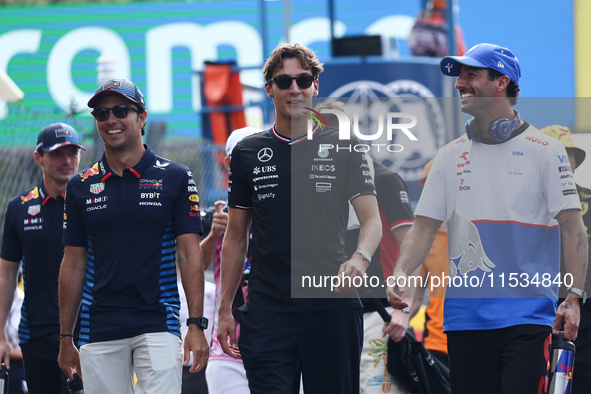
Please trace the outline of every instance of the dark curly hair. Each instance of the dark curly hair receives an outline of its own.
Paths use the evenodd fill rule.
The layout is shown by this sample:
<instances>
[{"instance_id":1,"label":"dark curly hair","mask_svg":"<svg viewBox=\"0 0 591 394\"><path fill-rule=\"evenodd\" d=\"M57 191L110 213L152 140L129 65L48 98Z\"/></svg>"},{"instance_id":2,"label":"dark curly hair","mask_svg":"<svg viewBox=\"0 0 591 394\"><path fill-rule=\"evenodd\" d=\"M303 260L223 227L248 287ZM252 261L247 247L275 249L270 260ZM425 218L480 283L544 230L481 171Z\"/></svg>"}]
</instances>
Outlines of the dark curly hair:
<instances>
[{"instance_id":1,"label":"dark curly hair","mask_svg":"<svg viewBox=\"0 0 591 394\"><path fill-rule=\"evenodd\" d=\"M520 95L520 87L514 81L510 81L506 89L507 96L510 100L512 106L516 105ZM498 78L505 75L496 70L488 68L488 78L491 82Z\"/></svg>"},{"instance_id":2,"label":"dark curly hair","mask_svg":"<svg viewBox=\"0 0 591 394\"><path fill-rule=\"evenodd\" d=\"M274 49L263 68L263 74L266 81L271 79L276 68L281 68L283 65L283 59L288 58L298 58L302 67L303 68L311 71L313 77L317 79L320 73L324 70L323 65L317 58L313 51L297 43L293 44L283 44Z\"/></svg>"}]
</instances>

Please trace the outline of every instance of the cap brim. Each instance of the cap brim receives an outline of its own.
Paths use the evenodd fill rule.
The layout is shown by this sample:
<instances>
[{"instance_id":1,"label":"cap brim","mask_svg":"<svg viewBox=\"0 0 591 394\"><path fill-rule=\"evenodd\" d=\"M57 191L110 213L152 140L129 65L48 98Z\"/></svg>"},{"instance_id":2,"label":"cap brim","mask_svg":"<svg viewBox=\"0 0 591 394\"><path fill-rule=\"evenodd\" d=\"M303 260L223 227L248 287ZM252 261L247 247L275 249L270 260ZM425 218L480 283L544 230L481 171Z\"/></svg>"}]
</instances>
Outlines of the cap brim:
<instances>
[{"instance_id":1,"label":"cap brim","mask_svg":"<svg viewBox=\"0 0 591 394\"><path fill-rule=\"evenodd\" d=\"M488 68L487 66L480 62L472 58L465 56L446 56L441 60L440 65L440 70L445 76L455 77L459 76L461 65L465 65L473 67L484 68Z\"/></svg>"},{"instance_id":2,"label":"cap brim","mask_svg":"<svg viewBox=\"0 0 591 394\"><path fill-rule=\"evenodd\" d=\"M143 108L143 105L124 94L118 91L109 89L107 89L95 94L88 102L87 105L90 108L95 108L98 101L101 95L105 93L115 93L137 104Z\"/></svg>"},{"instance_id":3,"label":"cap brim","mask_svg":"<svg viewBox=\"0 0 591 394\"><path fill-rule=\"evenodd\" d=\"M46 148L41 147L40 150L42 150L46 152L51 152L61 148L65 146L71 145L76 146L85 151L87 150L80 144L76 144L68 141L62 143L58 143Z\"/></svg>"},{"instance_id":4,"label":"cap brim","mask_svg":"<svg viewBox=\"0 0 591 394\"><path fill-rule=\"evenodd\" d=\"M566 151L571 150L574 152L577 165L576 168L578 168L586 158L586 152L580 148L576 147L568 147Z\"/></svg>"}]
</instances>

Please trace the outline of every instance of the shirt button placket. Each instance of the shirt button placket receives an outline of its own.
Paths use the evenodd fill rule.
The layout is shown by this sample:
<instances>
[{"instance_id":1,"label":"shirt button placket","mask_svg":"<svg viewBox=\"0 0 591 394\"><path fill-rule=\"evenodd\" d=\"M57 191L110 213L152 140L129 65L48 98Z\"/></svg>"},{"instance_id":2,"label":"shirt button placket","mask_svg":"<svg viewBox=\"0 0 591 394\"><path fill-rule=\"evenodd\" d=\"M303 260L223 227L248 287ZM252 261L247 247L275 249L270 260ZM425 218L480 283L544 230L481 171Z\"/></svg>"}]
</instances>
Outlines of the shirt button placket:
<instances>
[{"instance_id":1,"label":"shirt button placket","mask_svg":"<svg viewBox=\"0 0 591 394\"><path fill-rule=\"evenodd\" d=\"M129 174L128 170L125 170L121 179L120 203L121 208L127 208L127 181L126 181L129 175Z\"/></svg>"}]
</instances>

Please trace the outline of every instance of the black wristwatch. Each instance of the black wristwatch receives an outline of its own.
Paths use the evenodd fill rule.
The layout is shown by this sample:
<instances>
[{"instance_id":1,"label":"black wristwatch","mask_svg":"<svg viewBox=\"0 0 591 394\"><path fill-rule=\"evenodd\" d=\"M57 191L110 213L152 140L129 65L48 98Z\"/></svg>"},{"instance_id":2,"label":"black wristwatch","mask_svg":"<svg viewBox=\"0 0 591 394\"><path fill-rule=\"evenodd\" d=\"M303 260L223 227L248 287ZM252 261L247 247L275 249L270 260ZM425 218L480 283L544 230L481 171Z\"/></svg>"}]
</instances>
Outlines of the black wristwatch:
<instances>
[{"instance_id":1,"label":"black wristwatch","mask_svg":"<svg viewBox=\"0 0 591 394\"><path fill-rule=\"evenodd\" d=\"M575 288L571 286L566 289L567 295L570 291L571 292L579 297L579 298L581 305L585 304L585 303L587 299L587 293L583 290L576 288Z\"/></svg>"},{"instance_id":2,"label":"black wristwatch","mask_svg":"<svg viewBox=\"0 0 591 394\"><path fill-rule=\"evenodd\" d=\"M207 318L202 316L203 317L193 318L188 318L186 322L186 325L195 324L202 328L204 330L208 328L208 320Z\"/></svg>"}]
</instances>

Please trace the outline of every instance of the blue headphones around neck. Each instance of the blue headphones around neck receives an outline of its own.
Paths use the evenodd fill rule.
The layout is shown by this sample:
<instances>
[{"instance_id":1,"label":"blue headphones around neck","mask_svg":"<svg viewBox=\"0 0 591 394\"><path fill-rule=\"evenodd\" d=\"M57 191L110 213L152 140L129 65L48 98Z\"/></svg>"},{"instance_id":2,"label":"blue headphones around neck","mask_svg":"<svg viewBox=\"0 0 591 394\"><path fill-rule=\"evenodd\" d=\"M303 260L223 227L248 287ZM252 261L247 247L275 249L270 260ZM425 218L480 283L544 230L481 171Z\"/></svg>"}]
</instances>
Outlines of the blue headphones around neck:
<instances>
[{"instance_id":1,"label":"blue headphones around neck","mask_svg":"<svg viewBox=\"0 0 591 394\"><path fill-rule=\"evenodd\" d=\"M498 118L494 120L489 124L488 131L490 136L494 141L501 142L507 141L511 136L513 132L519 125L521 121L518 111L514 110L516 116L513 120L509 120L506 118ZM465 124L466 133L469 139L478 142L482 139L482 134L476 121L473 117Z\"/></svg>"}]
</instances>

